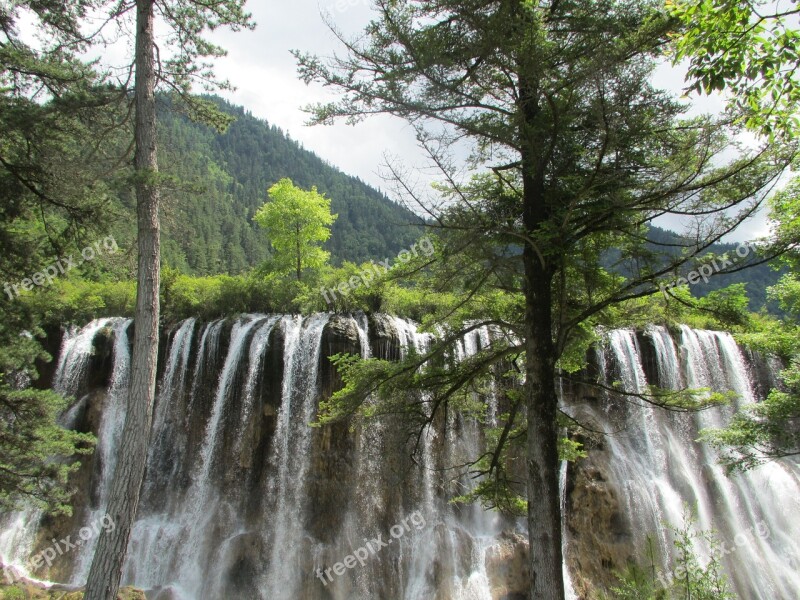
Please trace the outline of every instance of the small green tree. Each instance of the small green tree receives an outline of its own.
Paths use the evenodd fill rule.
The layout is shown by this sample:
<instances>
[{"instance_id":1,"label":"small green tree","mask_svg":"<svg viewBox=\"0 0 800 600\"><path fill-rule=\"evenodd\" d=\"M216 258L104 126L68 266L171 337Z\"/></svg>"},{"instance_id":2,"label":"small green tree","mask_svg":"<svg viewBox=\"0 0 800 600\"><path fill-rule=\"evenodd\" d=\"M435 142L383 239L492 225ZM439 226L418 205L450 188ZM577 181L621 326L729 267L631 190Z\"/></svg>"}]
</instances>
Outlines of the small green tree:
<instances>
[{"instance_id":1,"label":"small green tree","mask_svg":"<svg viewBox=\"0 0 800 600\"><path fill-rule=\"evenodd\" d=\"M331 214L330 201L314 187L307 191L295 186L290 178L283 178L269 189L268 194L271 199L258 210L253 218L262 228L266 229L275 253L272 262L275 271L282 273L295 272L297 280L301 281L303 269L319 269L328 261L330 253L321 248L321 244L330 238L330 227L339 215Z\"/></svg>"},{"instance_id":2,"label":"small green tree","mask_svg":"<svg viewBox=\"0 0 800 600\"><path fill-rule=\"evenodd\" d=\"M629 564L625 572L617 573L619 584L611 589L611 595L605 597L617 600L735 600L736 596L731 592L719 558L724 552L724 547L711 530L696 531L696 516L690 507L685 507L682 526L669 525L674 537L673 544L675 549L674 568L669 574L659 572L656 566L656 555L652 540L649 536L646 551L647 565ZM698 544L705 544L710 550L710 557L706 564L702 566L695 552Z\"/></svg>"}]
</instances>

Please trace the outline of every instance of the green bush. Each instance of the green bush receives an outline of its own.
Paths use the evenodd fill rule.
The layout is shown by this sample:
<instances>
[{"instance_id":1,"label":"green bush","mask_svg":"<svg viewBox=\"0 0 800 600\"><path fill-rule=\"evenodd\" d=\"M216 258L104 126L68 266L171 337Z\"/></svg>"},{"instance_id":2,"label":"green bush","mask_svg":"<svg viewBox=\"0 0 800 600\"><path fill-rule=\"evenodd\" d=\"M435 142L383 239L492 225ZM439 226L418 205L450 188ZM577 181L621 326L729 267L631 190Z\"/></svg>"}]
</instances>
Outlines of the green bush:
<instances>
[{"instance_id":1,"label":"green bush","mask_svg":"<svg viewBox=\"0 0 800 600\"><path fill-rule=\"evenodd\" d=\"M673 571L669 574L659 572L652 539L648 537L648 547L646 553L647 567L636 564L630 564L623 573L616 573L620 583L611 590L611 598L618 600L735 600L736 596L730 592L727 581L718 558L720 554L720 543L711 531L695 531L696 520L692 511L687 508L684 513L684 521L681 527L673 526L671 529L675 537L673 544L676 550ZM711 548L711 560L705 565L701 565L693 551L696 539L704 541Z\"/></svg>"},{"instance_id":2,"label":"green bush","mask_svg":"<svg viewBox=\"0 0 800 600\"><path fill-rule=\"evenodd\" d=\"M11 586L2 590L2 600L25 600L26 596L25 592L20 587L16 586Z\"/></svg>"}]
</instances>

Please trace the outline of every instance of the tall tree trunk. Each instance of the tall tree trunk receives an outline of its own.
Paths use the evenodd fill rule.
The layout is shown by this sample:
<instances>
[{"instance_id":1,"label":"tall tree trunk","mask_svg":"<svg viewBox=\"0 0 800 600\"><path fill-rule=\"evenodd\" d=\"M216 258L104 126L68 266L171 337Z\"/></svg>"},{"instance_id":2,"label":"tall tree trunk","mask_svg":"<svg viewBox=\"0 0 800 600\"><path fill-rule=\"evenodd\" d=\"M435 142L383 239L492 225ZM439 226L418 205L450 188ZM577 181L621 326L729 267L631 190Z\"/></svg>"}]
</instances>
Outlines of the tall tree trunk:
<instances>
[{"instance_id":1,"label":"tall tree trunk","mask_svg":"<svg viewBox=\"0 0 800 600\"><path fill-rule=\"evenodd\" d=\"M553 340L552 287L558 261L563 259L557 252L547 252L532 245L544 226L550 222L551 214L544 191L547 139L541 138L541 117L535 68L523 60L520 65L519 88L520 131L522 141L523 225L532 242L526 243L523 253L524 268L526 377L525 390L527 413L527 478L528 526L530 549L530 596L532 600L564 600L564 588L559 477L557 410L558 406L555 381L556 352Z\"/></svg>"},{"instance_id":2,"label":"tall tree trunk","mask_svg":"<svg viewBox=\"0 0 800 600\"><path fill-rule=\"evenodd\" d=\"M528 251L524 257L526 278L526 378L525 389L527 412L527 464L528 531L530 544L531 600L564 600L563 564L558 469L558 456L557 399L554 366L555 362L551 328L551 301L550 286L551 278L532 251Z\"/></svg>"},{"instance_id":3,"label":"tall tree trunk","mask_svg":"<svg viewBox=\"0 0 800 600\"><path fill-rule=\"evenodd\" d=\"M155 99L154 38L154 0L137 0L135 67L135 134L136 148L135 159L138 226L138 280L131 381L122 440L117 452L119 457L113 478L107 512L114 522L114 529L101 531L91 567L85 593L84 600L116 600L129 539L139 500L140 490L146 463L155 393L159 327L160 233L158 213L160 197L156 175L158 171Z\"/></svg>"}]
</instances>

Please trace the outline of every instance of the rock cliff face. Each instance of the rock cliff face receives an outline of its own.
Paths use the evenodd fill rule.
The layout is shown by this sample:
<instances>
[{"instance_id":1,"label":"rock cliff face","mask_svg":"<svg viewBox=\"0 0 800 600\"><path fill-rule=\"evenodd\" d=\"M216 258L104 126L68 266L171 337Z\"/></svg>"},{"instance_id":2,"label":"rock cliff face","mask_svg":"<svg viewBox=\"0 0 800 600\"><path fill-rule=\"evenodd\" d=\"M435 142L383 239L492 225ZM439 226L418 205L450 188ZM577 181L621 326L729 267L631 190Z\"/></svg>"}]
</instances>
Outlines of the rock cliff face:
<instances>
[{"instance_id":1,"label":"rock cliff face","mask_svg":"<svg viewBox=\"0 0 800 600\"><path fill-rule=\"evenodd\" d=\"M429 340L410 323L390 316L318 315L304 317L252 315L206 323L187 320L165 334L161 344L158 393L146 476L123 579L160 599L243 598L330 600L358 599L519 600L527 598L529 551L523 522L448 501L475 484L462 465L484 447L482 428L473 418L458 414L441 415L417 438L402 415L386 415L365 425L353 421L315 428L316 407L342 384L328 357L345 352L394 361L412 348L423 350ZM762 590L797 590L800 581L780 553L796 543L777 535L798 528L765 498L759 474L744 482L729 483L718 471L708 450L695 442L698 429L725 414L702 417L656 413L639 407L634 397L612 393L613 384L632 395L651 382L667 388L708 387L738 390L744 401L754 401L759 388L745 376L749 368L763 376L771 370L755 356L745 356L725 334L651 328L644 332L610 331L592 355L582 383L563 382L564 408L595 431L581 434L589 457L569 466L564 482L566 564L574 587L569 598L592 598L615 583L614 573L642 556L648 533L653 536L664 572L668 572L671 538L661 521L679 524L683 501L699 504L702 526L731 537L759 517L776 533L772 540L755 540L724 561L733 574L739 561L771 561L771 568L733 576L735 588L747 598L769 598ZM18 519L6 523L0 547L3 562L70 535L102 520L115 458L115 443L123 421L132 326L129 320L107 319L66 334L52 379L54 387L79 399L63 418L69 426L99 434L98 450L74 477L79 507L70 519L42 520L32 538ZM80 547L60 555L35 575L80 584L88 571L93 544L91 537ZM770 474L794 503L799 497L797 465L786 463ZM452 358L461 361L492 341L492 334L484 327L456 345ZM476 396L490 421L508 408L492 392ZM425 411L425 398L408 398ZM751 506L745 515L733 507Z\"/></svg>"}]
</instances>

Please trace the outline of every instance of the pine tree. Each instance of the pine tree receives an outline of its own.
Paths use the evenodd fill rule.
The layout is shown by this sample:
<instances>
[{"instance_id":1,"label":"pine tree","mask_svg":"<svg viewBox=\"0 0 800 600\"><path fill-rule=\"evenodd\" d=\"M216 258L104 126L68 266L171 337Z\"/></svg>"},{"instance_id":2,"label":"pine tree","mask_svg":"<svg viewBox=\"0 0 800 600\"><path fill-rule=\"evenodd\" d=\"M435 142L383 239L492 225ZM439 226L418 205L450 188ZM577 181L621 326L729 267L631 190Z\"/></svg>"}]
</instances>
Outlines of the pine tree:
<instances>
[{"instance_id":1,"label":"pine tree","mask_svg":"<svg viewBox=\"0 0 800 600\"><path fill-rule=\"evenodd\" d=\"M40 270L85 243L89 232L97 232L108 212L106 185L99 180L101 172L111 172L111 155L107 152L105 128L116 121L109 110L119 93L101 85L101 77L77 57L87 44L80 30L80 21L97 2L86 0L69 3L43 0L0 4L0 215L0 269L4 282L0 319L0 507L8 510L30 501L48 510L69 512L70 491L66 476L81 465L70 457L91 451L91 437L62 429L55 420L68 401L51 392L34 389L29 385L38 375L35 362L52 360L37 339L44 337L39 316L20 299L34 276L41 280ZM23 19L38 35L39 41L32 47L18 32Z\"/></svg>"},{"instance_id":2,"label":"pine tree","mask_svg":"<svg viewBox=\"0 0 800 600\"><path fill-rule=\"evenodd\" d=\"M220 56L225 53L202 37L206 29L224 25L237 29L250 26L249 15L243 12L243 0L216 0L212 1L178 0L157 3L153 0L136 0L136 18L134 103L135 107L135 178L138 224L138 278L132 370L126 416L119 453L120 458L112 482L108 510L115 523L114 529L104 529L98 541L84 596L88 600L116 600L128 542L135 517L146 464L155 395L159 329L160 237L159 205L160 199L157 148L155 93L159 84L175 90L194 116L223 129L231 120L211 103L191 95L191 87L197 78L207 83L214 79L210 66L201 61L206 57ZM157 70L156 65L155 22L158 9L172 31L173 55Z\"/></svg>"},{"instance_id":3,"label":"pine tree","mask_svg":"<svg viewBox=\"0 0 800 600\"><path fill-rule=\"evenodd\" d=\"M779 148L761 148L724 161L731 122L705 117L683 118L685 107L652 85L653 63L667 45L674 24L658 2L602 0L524 0L410 1L378 0L378 16L356 41L343 40L346 54L329 60L296 53L305 82L319 81L341 93L341 101L311 108L315 123L328 123L342 117L352 121L380 112L399 116L414 125L421 145L442 173L446 209L419 198L444 233L440 272L463 284L463 301L442 317L463 316L502 324L519 336L520 342L504 344L495 357L483 356L469 365L475 374L485 373L486 364L517 354L524 355L522 405L514 414L527 417L526 492L531 561L531 598L563 600L559 465L557 371L576 339L585 338L595 317L618 302L651 294L681 266L686 266L740 222L763 200L768 185L787 163ZM413 364L396 369L386 366L383 384L398 391L406 385L437 385L426 403L443 410L459 390L475 379L468 368L457 369L447 377L434 367L436 377L413 376ZM647 222L666 214L679 214L694 220L694 235L684 242L680 257L658 257L645 249ZM628 278L613 277L601 270L600 257L608 248L619 248ZM472 146L468 167L480 175L464 182L450 148L467 140ZM357 410L359 394L375 386L353 384L337 397L347 410ZM469 315L479 295L508 307L503 317L484 305ZM443 355L439 347L411 360L420 365ZM519 306L497 291L520 293ZM490 479L499 467L495 459L487 472ZM724 209L738 209L734 217L725 216ZM374 368L366 374L380 385ZM501 441L516 429L507 425Z\"/></svg>"}]
</instances>

